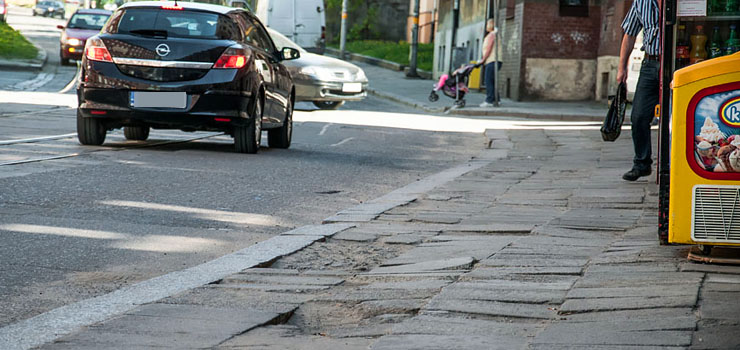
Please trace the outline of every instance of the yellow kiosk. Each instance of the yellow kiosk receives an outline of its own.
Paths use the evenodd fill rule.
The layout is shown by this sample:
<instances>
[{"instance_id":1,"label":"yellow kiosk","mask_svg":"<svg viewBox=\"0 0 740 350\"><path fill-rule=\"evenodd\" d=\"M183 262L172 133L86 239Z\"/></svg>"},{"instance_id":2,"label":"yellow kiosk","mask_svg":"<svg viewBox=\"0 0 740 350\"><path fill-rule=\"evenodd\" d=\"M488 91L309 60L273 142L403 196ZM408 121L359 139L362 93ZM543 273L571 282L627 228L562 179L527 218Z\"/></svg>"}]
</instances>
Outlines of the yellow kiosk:
<instances>
[{"instance_id":1,"label":"yellow kiosk","mask_svg":"<svg viewBox=\"0 0 740 350\"><path fill-rule=\"evenodd\" d=\"M705 254L709 254L712 246L740 246L740 52L732 55L704 61L676 71L673 76L672 87L670 132L670 187L668 211L668 243L698 244Z\"/></svg>"}]
</instances>

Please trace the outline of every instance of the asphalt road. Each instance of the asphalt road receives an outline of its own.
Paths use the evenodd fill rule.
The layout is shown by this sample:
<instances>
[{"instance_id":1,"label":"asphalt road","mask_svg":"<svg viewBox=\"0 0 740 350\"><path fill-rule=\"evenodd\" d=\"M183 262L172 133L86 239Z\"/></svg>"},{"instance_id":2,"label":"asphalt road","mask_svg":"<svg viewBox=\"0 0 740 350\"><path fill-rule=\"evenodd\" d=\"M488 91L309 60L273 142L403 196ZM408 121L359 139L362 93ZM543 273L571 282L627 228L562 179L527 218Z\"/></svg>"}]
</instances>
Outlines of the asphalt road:
<instances>
[{"instance_id":1,"label":"asphalt road","mask_svg":"<svg viewBox=\"0 0 740 350\"><path fill-rule=\"evenodd\" d=\"M213 133L187 133L176 131L154 131L148 142L126 142L119 130L111 134L103 147L82 147L76 142L75 132L74 95L58 93L75 75L74 67L58 67L58 57L51 53L43 72L0 73L0 100L0 146L0 327L66 304L109 292L126 285L202 263L253 244L295 227L317 223L338 211L378 196L469 159L483 146L482 134L441 132L425 125L426 118L413 110L373 98L346 105L337 111L320 111L305 103L298 104L293 146L288 150L263 148L258 155L235 154L231 138ZM51 51L55 51L57 20L19 15L13 8L9 22ZM36 79L39 73L54 73L53 79L35 91L11 90L8 77Z\"/></svg>"}]
</instances>

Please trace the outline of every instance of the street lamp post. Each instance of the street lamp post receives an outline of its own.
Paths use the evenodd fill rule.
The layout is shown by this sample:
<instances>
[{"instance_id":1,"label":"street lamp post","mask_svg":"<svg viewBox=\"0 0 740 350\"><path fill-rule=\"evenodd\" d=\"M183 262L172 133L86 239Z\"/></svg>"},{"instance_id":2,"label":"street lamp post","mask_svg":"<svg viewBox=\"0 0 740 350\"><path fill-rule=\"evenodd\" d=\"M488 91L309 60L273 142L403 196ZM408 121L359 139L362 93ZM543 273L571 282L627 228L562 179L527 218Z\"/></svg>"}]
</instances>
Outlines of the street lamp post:
<instances>
[{"instance_id":1,"label":"street lamp post","mask_svg":"<svg viewBox=\"0 0 740 350\"><path fill-rule=\"evenodd\" d=\"M347 6L348 0L343 0L342 3L341 24L340 37L340 58L344 60L345 54L346 39L347 29L347 23L346 23L348 15L347 12Z\"/></svg>"},{"instance_id":2,"label":"street lamp post","mask_svg":"<svg viewBox=\"0 0 740 350\"><path fill-rule=\"evenodd\" d=\"M420 0L415 0L413 9L411 41L409 57L409 70L406 75L408 77L418 77L417 68L417 61L419 29L419 20L420 4Z\"/></svg>"}]
</instances>

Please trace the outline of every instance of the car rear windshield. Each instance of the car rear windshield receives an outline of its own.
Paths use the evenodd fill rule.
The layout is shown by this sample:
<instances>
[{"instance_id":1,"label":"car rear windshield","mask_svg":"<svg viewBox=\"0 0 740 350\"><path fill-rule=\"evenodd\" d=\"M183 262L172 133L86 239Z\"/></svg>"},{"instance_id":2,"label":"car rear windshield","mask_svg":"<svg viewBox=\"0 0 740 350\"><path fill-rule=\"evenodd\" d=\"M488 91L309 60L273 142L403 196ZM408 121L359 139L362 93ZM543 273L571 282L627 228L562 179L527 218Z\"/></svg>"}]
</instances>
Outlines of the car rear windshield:
<instances>
[{"instance_id":1,"label":"car rear windshield","mask_svg":"<svg viewBox=\"0 0 740 350\"><path fill-rule=\"evenodd\" d=\"M134 8L124 10L118 20L114 21L106 28L106 32L114 34L151 35L159 36L163 33L170 37L238 40L240 32L238 26L228 17L214 13L188 10L172 10L153 8Z\"/></svg>"},{"instance_id":2,"label":"car rear windshield","mask_svg":"<svg viewBox=\"0 0 740 350\"><path fill-rule=\"evenodd\" d=\"M74 29L85 29L100 30L108 19L110 15L104 14L86 14L76 13L71 18L67 27Z\"/></svg>"}]
</instances>

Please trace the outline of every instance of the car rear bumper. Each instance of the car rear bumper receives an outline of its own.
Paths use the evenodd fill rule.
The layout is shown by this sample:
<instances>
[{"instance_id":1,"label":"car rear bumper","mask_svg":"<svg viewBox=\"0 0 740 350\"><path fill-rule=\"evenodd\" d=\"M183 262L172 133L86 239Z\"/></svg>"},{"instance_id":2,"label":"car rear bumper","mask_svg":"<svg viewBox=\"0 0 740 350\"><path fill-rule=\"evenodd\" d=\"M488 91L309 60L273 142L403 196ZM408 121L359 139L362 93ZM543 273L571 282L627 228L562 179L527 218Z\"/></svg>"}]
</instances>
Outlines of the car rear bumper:
<instances>
[{"instance_id":1,"label":"car rear bumper","mask_svg":"<svg viewBox=\"0 0 740 350\"><path fill-rule=\"evenodd\" d=\"M199 79L186 81L168 82L158 82L140 79L123 74L115 64L85 60L85 72L83 76L84 81L78 89L78 97L79 109L83 117L88 117L105 119L109 128L138 125L147 125L157 128L207 130L227 130L233 126L245 126L250 119L246 112L253 98L252 94L242 90L238 79L234 79L236 72L232 70L211 70ZM186 108L146 108L132 107L130 94L135 91L182 92L186 93Z\"/></svg>"},{"instance_id":2,"label":"car rear bumper","mask_svg":"<svg viewBox=\"0 0 740 350\"><path fill-rule=\"evenodd\" d=\"M368 84L363 82L361 91L351 93L342 91L343 82L314 82L300 81L296 80L295 83L297 101L358 101L364 99L367 95L366 89Z\"/></svg>"}]
</instances>

